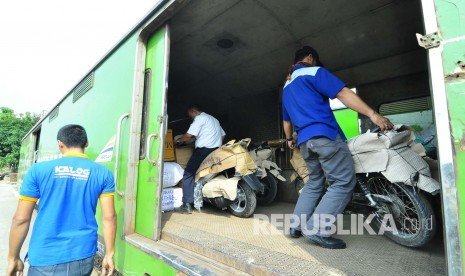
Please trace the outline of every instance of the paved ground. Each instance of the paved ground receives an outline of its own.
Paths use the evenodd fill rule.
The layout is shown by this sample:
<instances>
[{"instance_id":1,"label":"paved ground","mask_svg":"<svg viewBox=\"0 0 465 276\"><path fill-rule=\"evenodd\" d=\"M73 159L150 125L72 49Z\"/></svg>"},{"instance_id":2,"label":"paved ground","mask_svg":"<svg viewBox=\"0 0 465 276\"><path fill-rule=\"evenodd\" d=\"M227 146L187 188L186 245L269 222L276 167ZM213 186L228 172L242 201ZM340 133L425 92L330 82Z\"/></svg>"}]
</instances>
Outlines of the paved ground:
<instances>
[{"instance_id":1,"label":"paved ground","mask_svg":"<svg viewBox=\"0 0 465 276\"><path fill-rule=\"evenodd\" d=\"M221 262L233 263L242 267L251 268L240 264L253 264L266 271L262 275L275 273L279 275L364 275L368 276L385 275L404 275L408 276L445 275L445 260L444 249L441 231L438 232L434 240L422 248L414 249L403 247L389 240L385 236L355 235L342 237L348 245L347 249L341 250L329 250L318 247L301 238L297 239L291 239L279 232L261 235L254 233L254 218L240 218L232 216L229 212L206 206L201 213L196 212L190 215L169 212L163 214L162 238L168 241L213 258L219 257ZM257 208L256 214L288 214L292 212L294 204L282 203L276 203L271 206ZM265 228L271 230L279 230L268 224Z\"/></svg>"},{"instance_id":2,"label":"paved ground","mask_svg":"<svg viewBox=\"0 0 465 276\"><path fill-rule=\"evenodd\" d=\"M0 244L0 275L5 275L7 267L8 245L10 228L11 224L11 220L15 212L17 205L18 199L18 195L16 189L15 184L11 184L5 181L0 181ZM22 259L24 257L27 251L29 244L29 234L22 248L21 255ZM35 213L34 216L35 219ZM26 267L27 270L27 264Z\"/></svg>"},{"instance_id":3,"label":"paved ground","mask_svg":"<svg viewBox=\"0 0 465 276\"><path fill-rule=\"evenodd\" d=\"M7 267L8 246L11 221L16 209L18 201L18 195L17 190L15 184L12 184L7 181L0 181L0 249L0 275L4 275L6 271ZM32 231L32 226L22 248L21 254L21 258L24 258L28 248L30 235ZM96 276L99 274L95 271L93 271L92 276ZM25 270L27 276L28 263ZM35 218L36 212L35 210L34 213L33 219Z\"/></svg>"}]
</instances>

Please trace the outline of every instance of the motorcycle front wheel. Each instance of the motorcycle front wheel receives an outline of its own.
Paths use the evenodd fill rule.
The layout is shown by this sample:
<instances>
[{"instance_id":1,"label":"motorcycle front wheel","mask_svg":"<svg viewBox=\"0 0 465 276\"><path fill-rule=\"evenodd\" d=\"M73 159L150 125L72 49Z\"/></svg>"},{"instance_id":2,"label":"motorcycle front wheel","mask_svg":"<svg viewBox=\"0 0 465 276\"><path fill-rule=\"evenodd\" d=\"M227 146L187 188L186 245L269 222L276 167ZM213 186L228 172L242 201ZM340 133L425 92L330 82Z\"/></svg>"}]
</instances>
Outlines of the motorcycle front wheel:
<instances>
[{"instance_id":1,"label":"motorcycle front wheel","mask_svg":"<svg viewBox=\"0 0 465 276\"><path fill-rule=\"evenodd\" d=\"M252 188L242 180L238 182L237 191L237 196L235 202L228 207L229 211L234 215L240 217L245 217L243 218L249 217L253 214L256 208L257 202L256 195Z\"/></svg>"},{"instance_id":2,"label":"motorcycle front wheel","mask_svg":"<svg viewBox=\"0 0 465 276\"><path fill-rule=\"evenodd\" d=\"M375 216L374 223L378 228L382 226L383 219L389 222L387 226L392 227L394 231L387 231L383 234L395 242L404 246L411 247L420 247L426 244L433 238L437 228L435 216L430 203L418 188L411 187L402 183L390 183L384 176L380 175L369 178L366 184L371 193L389 197L392 202L378 202L379 208L374 212ZM385 219L385 215L392 216L390 221ZM393 222L394 226L389 224Z\"/></svg>"}]
</instances>

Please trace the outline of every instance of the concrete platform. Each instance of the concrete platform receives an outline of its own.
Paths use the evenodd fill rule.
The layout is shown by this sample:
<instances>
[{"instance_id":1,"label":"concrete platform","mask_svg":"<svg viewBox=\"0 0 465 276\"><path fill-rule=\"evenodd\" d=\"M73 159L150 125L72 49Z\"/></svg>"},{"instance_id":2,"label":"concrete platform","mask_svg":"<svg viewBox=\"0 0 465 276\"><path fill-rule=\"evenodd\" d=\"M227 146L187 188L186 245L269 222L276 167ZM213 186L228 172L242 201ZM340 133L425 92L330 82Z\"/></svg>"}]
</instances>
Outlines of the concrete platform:
<instances>
[{"instance_id":1,"label":"concrete platform","mask_svg":"<svg viewBox=\"0 0 465 276\"><path fill-rule=\"evenodd\" d=\"M292 239L282 233L282 229L276 229L270 223L266 226L271 232L267 234L256 234L258 220L253 218L240 218L233 216L227 211L222 211L211 206L207 206L202 209L202 214L196 211L191 215L169 212L163 213L162 239L193 251L252 275L398 275L419 275L445 275L445 254L441 233L437 234L434 240L424 247L419 249L406 248L395 243L383 236L359 235L345 236L341 237L347 244L347 248L343 250L334 250L324 249L314 245L302 238ZM256 213L265 215L276 214L291 214L295 205L286 203L277 203L271 206L257 208Z\"/></svg>"}]
</instances>

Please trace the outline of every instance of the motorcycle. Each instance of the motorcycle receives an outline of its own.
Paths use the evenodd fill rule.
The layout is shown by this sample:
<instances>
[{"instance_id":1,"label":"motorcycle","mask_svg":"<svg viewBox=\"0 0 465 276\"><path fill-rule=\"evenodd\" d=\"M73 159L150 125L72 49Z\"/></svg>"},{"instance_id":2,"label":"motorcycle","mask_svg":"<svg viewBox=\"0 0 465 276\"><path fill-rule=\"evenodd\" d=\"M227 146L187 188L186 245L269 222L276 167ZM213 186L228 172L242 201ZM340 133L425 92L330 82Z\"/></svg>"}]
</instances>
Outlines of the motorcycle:
<instances>
[{"instance_id":1,"label":"motorcycle","mask_svg":"<svg viewBox=\"0 0 465 276\"><path fill-rule=\"evenodd\" d=\"M268 205L272 203L276 197L277 193L277 189L278 181L287 181L281 174L281 169L274 161L276 149L284 144L287 141L283 139L278 139L276 140L264 141L257 143L251 143L248 149L250 154L253 158L258 168L261 169L261 175L258 174L260 181L263 185L264 189L263 193L257 193L257 203L261 205Z\"/></svg>"},{"instance_id":2,"label":"motorcycle","mask_svg":"<svg viewBox=\"0 0 465 276\"><path fill-rule=\"evenodd\" d=\"M220 147L208 155L201 164L195 175L196 185L194 191L194 207L200 211L204 201L209 203L221 209L227 209L234 215L240 217L249 217L254 213L257 203L256 193L263 193L264 189L263 185L256 175L258 170L253 158L246 149L250 143L250 139L243 139L237 143L233 140Z\"/></svg>"},{"instance_id":3,"label":"motorcycle","mask_svg":"<svg viewBox=\"0 0 465 276\"><path fill-rule=\"evenodd\" d=\"M426 194L434 195L440 192L440 184L431 177L431 172L428 163L423 159L425 155L421 145L414 143L415 138L410 128L401 125L383 133L373 132L362 134L347 141L348 146L354 161L357 183L354 191L352 200L345 211L360 213L367 215L374 214L373 225L378 228L386 226L383 220L386 214L392 216L395 225L389 225L397 231L389 231L383 232L387 237L397 243L407 247L420 247L426 244L433 238L437 228L435 214ZM297 175L293 183L299 193L308 180L308 170L302 157L297 149L293 155L291 163Z\"/></svg>"}]
</instances>

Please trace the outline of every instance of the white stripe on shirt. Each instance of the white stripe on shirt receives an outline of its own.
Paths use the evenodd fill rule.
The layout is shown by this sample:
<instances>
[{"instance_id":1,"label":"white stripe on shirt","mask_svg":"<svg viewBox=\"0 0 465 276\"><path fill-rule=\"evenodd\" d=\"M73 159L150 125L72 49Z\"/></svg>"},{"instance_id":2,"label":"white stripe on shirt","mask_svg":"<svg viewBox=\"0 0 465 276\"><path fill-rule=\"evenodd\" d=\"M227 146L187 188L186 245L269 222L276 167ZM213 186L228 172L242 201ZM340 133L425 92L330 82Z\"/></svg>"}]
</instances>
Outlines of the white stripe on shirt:
<instances>
[{"instance_id":1,"label":"white stripe on shirt","mask_svg":"<svg viewBox=\"0 0 465 276\"><path fill-rule=\"evenodd\" d=\"M303 67L305 68L301 68L294 71L291 76L291 79L286 81L284 88L291 83L297 78L301 76L315 76L317 72L320 67Z\"/></svg>"}]
</instances>

